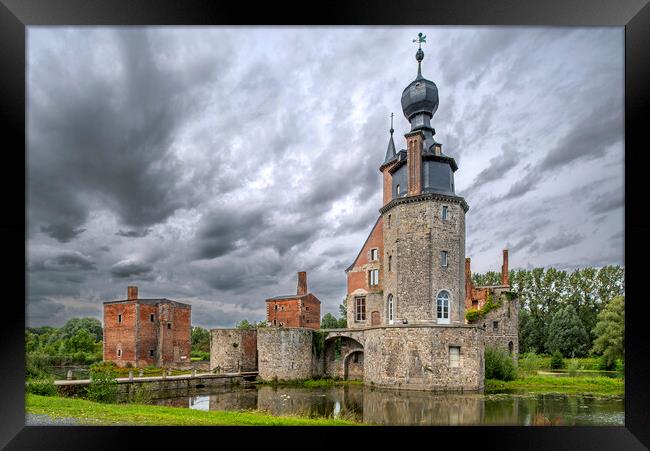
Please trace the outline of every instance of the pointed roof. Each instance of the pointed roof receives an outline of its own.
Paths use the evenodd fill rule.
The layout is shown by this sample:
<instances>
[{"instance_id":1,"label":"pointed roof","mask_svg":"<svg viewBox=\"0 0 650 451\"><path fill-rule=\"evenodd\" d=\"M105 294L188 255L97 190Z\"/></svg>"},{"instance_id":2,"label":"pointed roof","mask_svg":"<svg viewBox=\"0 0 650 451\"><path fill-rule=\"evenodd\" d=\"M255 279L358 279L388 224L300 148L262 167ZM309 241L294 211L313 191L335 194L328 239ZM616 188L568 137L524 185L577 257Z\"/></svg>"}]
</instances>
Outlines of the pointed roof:
<instances>
[{"instance_id":1,"label":"pointed roof","mask_svg":"<svg viewBox=\"0 0 650 451\"><path fill-rule=\"evenodd\" d=\"M394 130L393 127L393 113L391 113L391 120L390 137L385 157L384 164L388 162L393 159L396 155L395 147L393 137Z\"/></svg>"}]
</instances>

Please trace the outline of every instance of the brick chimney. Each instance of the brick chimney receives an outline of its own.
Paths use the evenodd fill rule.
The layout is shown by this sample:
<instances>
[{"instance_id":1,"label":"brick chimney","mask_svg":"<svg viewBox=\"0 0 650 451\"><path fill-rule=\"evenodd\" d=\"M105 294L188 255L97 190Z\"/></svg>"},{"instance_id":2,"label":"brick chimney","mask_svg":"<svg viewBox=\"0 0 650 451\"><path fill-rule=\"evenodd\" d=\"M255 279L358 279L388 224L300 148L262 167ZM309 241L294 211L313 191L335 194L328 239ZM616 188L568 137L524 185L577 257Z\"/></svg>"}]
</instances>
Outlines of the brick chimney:
<instances>
[{"instance_id":1,"label":"brick chimney","mask_svg":"<svg viewBox=\"0 0 650 451\"><path fill-rule=\"evenodd\" d=\"M298 272L298 278L297 295L300 296L305 295L308 293L307 286L307 277L306 272Z\"/></svg>"},{"instance_id":2,"label":"brick chimney","mask_svg":"<svg viewBox=\"0 0 650 451\"><path fill-rule=\"evenodd\" d=\"M422 133L418 131L419 132L412 132L405 135L407 139L407 170L408 194L409 196L421 194L422 188L422 181L421 177L422 167L422 157L423 137Z\"/></svg>"},{"instance_id":3,"label":"brick chimney","mask_svg":"<svg viewBox=\"0 0 650 451\"><path fill-rule=\"evenodd\" d=\"M472 285L471 270L471 260L468 256L465 260L465 296L466 306L472 307L471 306L472 289L473 283Z\"/></svg>"},{"instance_id":4,"label":"brick chimney","mask_svg":"<svg viewBox=\"0 0 650 451\"><path fill-rule=\"evenodd\" d=\"M509 280L508 259L508 250L504 248L503 253L503 262L501 272L502 272L501 277L501 281L502 285L506 285L509 286Z\"/></svg>"},{"instance_id":5,"label":"brick chimney","mask_svg":"<svg viewBox=\"0 0 650 451\"><path fill-rule=\"evenodd\" d=\"M136 286L128 286L127 291L127 299L130 300L134 300L138 299L138 287Z\"/></svg>"}]
</instances>

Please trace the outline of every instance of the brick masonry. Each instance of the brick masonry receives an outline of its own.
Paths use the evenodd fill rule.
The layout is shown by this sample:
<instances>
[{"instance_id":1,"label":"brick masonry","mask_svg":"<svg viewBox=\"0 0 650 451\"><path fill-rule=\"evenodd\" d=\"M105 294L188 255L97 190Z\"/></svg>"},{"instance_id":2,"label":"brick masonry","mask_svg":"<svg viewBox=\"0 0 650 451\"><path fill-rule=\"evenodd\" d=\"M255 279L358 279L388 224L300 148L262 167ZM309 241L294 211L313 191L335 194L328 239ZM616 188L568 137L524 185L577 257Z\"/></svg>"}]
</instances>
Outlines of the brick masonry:
<instances>
[{"instance_id":1,"label":"brick masonry","mask_svg":"<svg viewBox=\"0 0 650 451\"><path fill-rule=\"evenodd\" d=\"M120 301L104 302L104 319L103 360L113 362L122 367L129 365L136 367L157 366L167 366L178 367L191 365L191 305L165 299L129 299ZM137 296L137 287L129 287L128 297Z\"/></svg>"},{"instance_id":2,"label":"brick masonry","mask_svg":"<svg viewBox=\"0 0 650 451\"><path fill-rule=\"evenodd\" d=\"M222 373L256 371L257 369L257 330L223 329L212 329L210 332L211 339L210 344L210 369L211 371L218 367Z\"/></svg>"}]
</instances>

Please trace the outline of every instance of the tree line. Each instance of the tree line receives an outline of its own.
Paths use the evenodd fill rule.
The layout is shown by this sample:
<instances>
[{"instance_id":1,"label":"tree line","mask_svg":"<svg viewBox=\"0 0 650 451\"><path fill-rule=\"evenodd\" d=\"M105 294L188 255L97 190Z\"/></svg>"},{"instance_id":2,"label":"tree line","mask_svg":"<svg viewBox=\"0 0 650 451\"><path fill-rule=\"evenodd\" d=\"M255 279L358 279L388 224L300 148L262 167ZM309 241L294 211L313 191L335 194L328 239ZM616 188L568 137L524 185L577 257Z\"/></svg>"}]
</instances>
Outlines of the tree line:
<instances>
[{"instance_id":1,"label":"tree line","mask_svg":"<svg viewBox=\"0 0 650 451\"><path fill-rule=\"evenodd\" d=\"M591 354L604 355L610 364L617 358L623 358L624 340L624 299L625 287L624 268L620 266L607 266L600 268L587 267L570 272L553 268L537 268L526 270L513 270L509 272L511 290L518 295L520 304L519 319L519 352L547 353L559 352L565 357L581 357ZM473 285L500 285L500 273L491 271L483 274L476 273L472 275Z\"/></svg>"}]
</instances>

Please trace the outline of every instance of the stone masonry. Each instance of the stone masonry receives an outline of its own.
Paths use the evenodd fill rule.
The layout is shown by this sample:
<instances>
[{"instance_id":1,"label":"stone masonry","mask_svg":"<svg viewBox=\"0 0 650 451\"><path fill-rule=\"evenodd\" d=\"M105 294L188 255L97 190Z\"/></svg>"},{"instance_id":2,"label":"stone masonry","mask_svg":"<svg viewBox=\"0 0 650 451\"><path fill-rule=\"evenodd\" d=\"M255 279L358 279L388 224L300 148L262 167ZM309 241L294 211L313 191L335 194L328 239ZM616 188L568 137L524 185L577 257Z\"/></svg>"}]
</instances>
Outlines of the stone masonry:
<instances>
[{"instance_id":1,"label":"stone masonry","mask_svg":"<svg viewBox=\"0 0 650 451\"><path fill-rule=\"evenodd\" d=\"M258 367L259 377L263 380L272 380L276 378L280 380L307 379L313 377L313 361L312 354L313 330L304 328L257 328Z\"/></svg>"},{"instance_id":2,"label":"stone masonry","mask_svg":"<svg viewBox=\"0 0 650 451\"><path fill-rule=\"evenodd\" d=\"M257 371L257 330L223 329L212 329L210 332L210 372L219 367L219 371L223 373Z\"/></svg>"}]
</instances>

